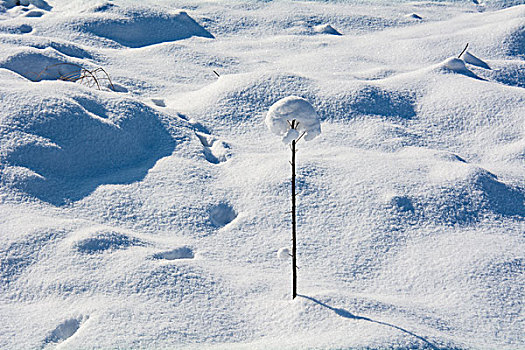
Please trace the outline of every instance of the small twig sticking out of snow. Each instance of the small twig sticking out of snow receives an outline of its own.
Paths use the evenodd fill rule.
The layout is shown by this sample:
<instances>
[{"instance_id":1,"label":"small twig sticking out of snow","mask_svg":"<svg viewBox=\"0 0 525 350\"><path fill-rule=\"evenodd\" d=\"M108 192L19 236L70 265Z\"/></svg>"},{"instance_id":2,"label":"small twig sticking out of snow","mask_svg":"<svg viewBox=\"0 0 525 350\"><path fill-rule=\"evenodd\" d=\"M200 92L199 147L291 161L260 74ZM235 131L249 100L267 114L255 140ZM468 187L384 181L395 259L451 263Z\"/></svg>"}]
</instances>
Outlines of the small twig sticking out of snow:
<instances>
[{"instance_id":1,"label":"small twig sticking out of snow","mask_svg":"<svg viewBox=\"0 0 525 350\"><path fill-rule=\"evenodd\" d=\"M280 250L279 256L282 258L289 256L292 258L292 300L297 296L297 273L298 267L296 261L297 253L296 230L297 226L296 217L296 152L297 154L296 144L304 135L305 141L312 140L321 133L320 123L316 112L309 102L302 98L294 96L290 96L278 101L270 107L266 117L265 122L270 131L277 135L282 137L282 141L290 146L292 157L290 163L292 170L291 184L292 224L292 249L291 253L287 250Z\"/></svg>"},{"instance_id":2,"label":"small twig sticking out of snow","mask_svg":"<svg viewBox=\"0 0 525 350\"><path fill-rule=\"evenodd\" d=\"M115 88L108 73L101 67L91 70L85 68L77 64L71 63L57 63L46 67L46 68L36 75L36 78L32 81L38 82L47 74L52 74L52 76L56 76L55 80L59 80L71 82L78 82L87 86L92 87L96 85L98 90L101 90L100 80L108 80L111 90L115 91ZM71 67L70 72L66 73L60 73L60 67ZM58 72L51 73L55 68ZM103 75L99 77L99 73L103 73Z\"/></svg>"},{"instance_id":3,"label":"small twig sticking out of snow","mask_svg":"<svg viewBox=\"0 0 525 350\"><path fill-rule=\"evenodd\" d=\"M218 77L220 77L220 74L218 73L214 70L213 69L213 73Z\"/></svg>"},{"instance_id":4,"label":"small twig sticking out of snow","mask_svg":"<svg viewBox=\"0 0 525 350\"><path fill-rule=\"evenodd\" d=\"M106 77L98 78L101 79L105 79L109 81L110 86L111 90L115 91L115 87L114 86L109 75L103 68L100 67L96 69L92 72L95 74L100 71L104 73Z\"/></svg>"},{"instance_id":5,"label":"small twig sticking out of snow","mask_svg":"<svg viewBox=\"0 0 525 350\"><path fill-rule=\"evenodd\" d=\"M459 54L458 58L462 58L461 57L466 51L469 45L469 43L467 43L465 47L461 53Z\"/></svg>"},{"instance_id":6,"label":"small twig sticking out of snow","mask_svg":"<svg viewBox=\"0 0 525 350\"><path fill-rule=\"evenodd\" d=\"M94 73L88 70L85 70L85 74L87 74L83 76L82 79L86 77L88 77L92 79L95 83L97 86L98 90L100 90L100 85L97 78Z\"/></svg>"},{"instance_id":7,"label":"small twig sticking out of snow","mask_svg":"<svg viewBox=\"0 0 525 350\"><path fill-rule=\"evenodd\" d=\"M304 136L306 132L303 132L296 141L296 143L299 142L300 139Z\"/></svg>"}]
</instances>

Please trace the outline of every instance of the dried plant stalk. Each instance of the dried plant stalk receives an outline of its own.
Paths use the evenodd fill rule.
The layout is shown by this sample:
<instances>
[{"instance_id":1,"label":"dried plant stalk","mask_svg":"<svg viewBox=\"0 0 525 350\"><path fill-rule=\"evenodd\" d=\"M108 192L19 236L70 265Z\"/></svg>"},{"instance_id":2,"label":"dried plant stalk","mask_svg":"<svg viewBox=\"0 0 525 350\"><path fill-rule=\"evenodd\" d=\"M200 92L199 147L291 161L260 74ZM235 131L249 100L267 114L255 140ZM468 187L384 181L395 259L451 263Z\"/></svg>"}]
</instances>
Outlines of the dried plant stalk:
<instances>
[{"instance_id":1,"label":"dried plant stalk","mask_svg":"<svg viewBox=\"0 0 525 350\"><path fill-rule=\"evenodd\" d=\"M42 77L49 73L53 69L58 69L58 76L55 78L58 80L81 83L89 87L93 87L96 86L98 90L101 90L100 80L107 80L111 90L115 90L115 88L108 73L103 68L99 67L92 70L87 69L77 64L71 63L59 63L50 65L36 75L36 77L33 81L37 82L42 80ZM59 72L61 66L68 66L74 69L76 69L71 72L63 74Z\"/></svg>"}]
</instances>

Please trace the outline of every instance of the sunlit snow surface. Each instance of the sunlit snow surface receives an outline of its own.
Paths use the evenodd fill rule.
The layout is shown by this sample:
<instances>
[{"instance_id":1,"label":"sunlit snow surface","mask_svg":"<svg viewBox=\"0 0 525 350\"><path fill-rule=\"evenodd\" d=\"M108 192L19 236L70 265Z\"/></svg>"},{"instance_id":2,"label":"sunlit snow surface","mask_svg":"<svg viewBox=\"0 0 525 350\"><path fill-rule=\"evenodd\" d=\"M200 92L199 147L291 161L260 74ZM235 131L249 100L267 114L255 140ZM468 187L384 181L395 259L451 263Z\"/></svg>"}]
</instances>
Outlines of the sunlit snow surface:
<instances>
[{"instance_id":1,"label":"sunlit snow surface","mask_svg":"<svg viewBox=\"0 0 525 350\"><path fill-rule=\"evenodd\" d=\"M215 1L193 0L172 1L2 0L0 12L0 349L525 349L523 300L525 284L525 6L522 1ZM291 301L290 290L290 149L266 128L264 119L271 105L290 94L310 102L321 120L322 133L311 142L299 141L297 157L299 297Z\"/></svg>"},{"instance_id":2,"label":"sunlit snow surface","mask_svg":"<svg viewBox=\"0 0 525 350\"><path fill-rule=\"evenodd\" d=\"M282 136L283 143L289 144L294 140L299 141L303 135L306 142L312 140L321 133L320 122L318 115L312 105L306 100L300 97L294 96L288 96L274 103L269 109L265 119L265 123L270 131L278 136Z\"/></svg>"}]
</instances>

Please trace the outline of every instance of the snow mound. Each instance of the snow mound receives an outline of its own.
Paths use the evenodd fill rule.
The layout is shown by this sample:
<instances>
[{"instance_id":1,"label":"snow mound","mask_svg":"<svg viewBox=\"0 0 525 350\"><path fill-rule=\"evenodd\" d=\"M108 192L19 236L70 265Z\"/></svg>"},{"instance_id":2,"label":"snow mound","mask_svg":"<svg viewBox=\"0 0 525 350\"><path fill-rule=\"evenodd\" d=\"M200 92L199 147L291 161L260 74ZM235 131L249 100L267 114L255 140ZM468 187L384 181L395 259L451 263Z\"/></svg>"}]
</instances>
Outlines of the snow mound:
<instances>
[{"instance_id":1,"label":"snow mound","mask_svg":"<svg viewBox=\"0 0 525 350\"><path fill-rule=\"evenodd\" d=\"M10 70L32 81L68 79L73 79L79 77L82 69L80 65L54 49L50 47L43 50L32 48L26 48L12 55L5 59L0 61L0 67Z\"/></svg>"},{"instance_id":2,"label":"snow mound","mask_svg":"<svg viewBox=\"0 0 525 350\"><path fill-rule=\"evenodd\" d=\"M524 88L525 86L525 61L521 60L500 60L498 61L491 62L492 68L494 68L489 71L485 72L485 75L488 79L496 81L506 85Z\"/></svg>"},{"instance_id":3,"label":"snow mound","mask_svg":"<svg viewBox=\"0 0 525 350\"><path fill-rule=\"evenodd\" d=\"M429 218L434 218L439 222L450 224L464 224L478 221L488 214L494 214L499 216L525 218L525 192L520 188L503 183L493 174L484 169L465 163L457 162L453 164L436 166L430 173L430 177L440 186L429 194L429 198L424 200L425 211Z\"/></svg>"},{"instance_id":4,"label":"snow mound","mask_svg":"<svg viewBox=\"0 0 525 350\"><path fill-rule=\"evenodd\" d=\"M196 36L207 38L214 38L214 36L201 26L185 12L169 13L159 10L157 11L150 8L123 8L116 6L108 7L108 11L97 13L90 17L70 23L72 27L78 26L81 31L88 32L100 37L107 38L124 46L134 48L142 47L155 44L180 40Z\"/></svg>"},{"instance_id":5,"label":"snow mound","mask_svg":"<svg viewBox=\"0 0 525 350\"><path fill-rule=\"evenodd\" d=\"M423 17L416 13L413 13L405 15L405 17L413 20L422 20L423 18Z\"/></svg>"},{"instance_id":6,"label":"snow mound","mask_svg":"<svg viewBox=\"0 0 525 350\"><path fill-rule=\"evenodd\" d=\"M466 67L464 60L459 58L452 57L447 59L438 65L439 69L447 72L451 72L460 74L477 79L482 79L473 72Z\"/></svg>"},{"instance_id":7,"label":"snow mound","mask_svg":"<svg viewBox=\"0 0 525 350\"><path fill-rule=\"evenodd\" d=\"M313 31L317 33L323 34L338 35L343 35L329 24L321 24L323 25L318 25L313 27Z\"/></svg>"},{"instance_id":8,"label":"snow mound","mask_svg":"<svg viewBox=\"0 0 525 350\"><path fill-rule=\"evenodd\" d=\"M111 93L97 93L73 84L57 82L42 82L30 89L14 87L2 87L4 106L0 111L0 158L4 168L0 178L2 183L18 188L45 201L58 205L83 198L102 183L128 183L142 179L158 159L170 155L177 143L160 120L166 117L146 105L132 99L119 97ZM180 136L184 134L185 125L179 124L171 131Z\"/></svg>"},{"instance_id":9,"label":"snow mound","mask_svg":"<svg viewBox=\"0 0 525 350\"><path fill-rule=\"evenodd\" d=\"M312 105L308 101L303 98L295 96L289 96L278 101L271 106L265 118L265 122L269 130L275 134L283 137L283 142L288 143L299 138L300 135L304 133L304 137L306 141L312 140L321 133L320 121L318 116Z\"/></svg>"},{"instance_id":10,"label":"snow mound","mask_svg":"<svg viewBox=\"0 0 525 350\"><path fill-rule=\"evenodd\" d=\"M350 81L338 85L338 89L324 83L295 74L278 73L272 72L263 74L259 73L224 75L214 82L199 90L179 95L176 99L171 100L170 105L175 106L180 112L206 122L214 132L221 132L230 136L232 132L245 133L247 128L265 127L265 123L260 123L261 116L265 116L274 102L291 95L300 95L313 105L320 120L348 120L365 115L410 120L416 117L417 92L410 89L398 89L394 86L374 82Z\"/></svg>"},{"instance_id":11,"label":"snow mound","mask_svg":"<svg viewBox=\"0 0 525 350\"><path fill-rule=\"evenodd\" d=\"M219 128L225 124L229 131L231 125L241 124L244 128L253 117L252 125L260 125L259 115L267 112L269 107L277 100L293 94L293 92L298 93L308 98L312 96L309 92L312 81L301 76L293 74L273 72L269 73L249 73L224 75L214 82L201 89L181 95L170 104L177 107L181 112L205 119L211 123L216 119L222 121L213 127Z\"/></svg>"},{"instance_id":12,"label":"snow mound","mask_svg":"<svg viewBox=\"0 0 525 350\"><path fill-rule=\"evenodd\" d=\"M468 70L465 65L465 61L461 59L451 57L453 58L449 58L442 63L442 66L445 68L455 72L464 72Z\"/></svg>"},{"instance_id":13,"label":"snow mound","mask_svg":"<svg viewBox=\"0 0 525 350\"><path fill-rule=\"evenodd\" d=\"M24 49L31 48L35 48L40 50L39 52L45 55L58 55L58 53L73 58L83 59L84 58L93 59L93 54L83 46L76 43L64 40L52 38L46 38L31 36L4 36L1 40L2 44L11 45L19 55ZM11 57L13 50L6 50L7 54L6 58ZM67 59L63 56L59 57L63 59ZM54 48L55 52L49 50ZM33 51L31 52L35 53L38 51Z\"/></svg>"}]
</instances>

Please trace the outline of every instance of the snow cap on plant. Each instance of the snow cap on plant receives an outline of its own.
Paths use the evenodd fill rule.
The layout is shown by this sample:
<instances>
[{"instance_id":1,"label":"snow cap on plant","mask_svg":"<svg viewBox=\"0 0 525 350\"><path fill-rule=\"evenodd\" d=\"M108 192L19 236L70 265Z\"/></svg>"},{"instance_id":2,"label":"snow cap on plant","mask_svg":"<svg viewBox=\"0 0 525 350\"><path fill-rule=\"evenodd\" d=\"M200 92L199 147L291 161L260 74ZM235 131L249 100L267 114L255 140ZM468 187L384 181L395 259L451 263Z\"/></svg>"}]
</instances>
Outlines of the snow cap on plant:
<instances>
[{"instance_id":1,"label":"snow cap on plant","mask_svg":"<svg viewBox=\"0 0 525 350\"><path fill-rule=\"evenodd\" d=\"M289 96L278 101L271 106L265 118L265 122L270 131L279 136L282 136L282 141L288 145L292 140L297 140L300 136L304 134L304 139L308 141L313 139L321 133L320 122L317 113L309 102L301 97L293 96Z\"/></svg>"}]
</instances>

